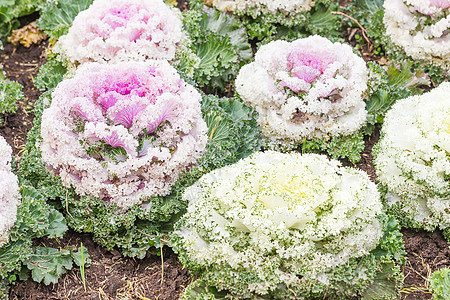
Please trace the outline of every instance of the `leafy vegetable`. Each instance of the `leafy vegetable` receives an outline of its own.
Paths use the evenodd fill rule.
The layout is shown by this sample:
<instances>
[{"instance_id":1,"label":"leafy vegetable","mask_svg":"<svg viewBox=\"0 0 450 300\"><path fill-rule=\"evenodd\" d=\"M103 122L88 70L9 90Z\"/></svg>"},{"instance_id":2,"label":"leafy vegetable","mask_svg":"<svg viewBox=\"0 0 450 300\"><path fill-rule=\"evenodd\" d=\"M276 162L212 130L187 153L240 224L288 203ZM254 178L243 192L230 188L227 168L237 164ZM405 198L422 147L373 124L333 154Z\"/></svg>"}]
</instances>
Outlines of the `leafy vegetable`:
<instances>
[{"instance_id":1,"label":"leafy vegetable","mask_svg":"<svg viewBox=\"0 0 450 300\"><path fill-rule=\"evenodd\" d=\"M2 115L9 113L13 113L17 110L17 106L16 102L19 100L24 98L24 95L22 91L22 87L19 83L11 81L7 79L0 79L0 126L2 126L4 121Z\"/></svg>"},{"instance_id":2,"label":"leafy vegetable","mask_svg":"<svg viewBox=\"0 0 450 300\"><path fill-rule=\"evenodd\" d=\"M423 93L422 87L430 85L430 81L426 78L426 74L421 68L413 68L413 63L405 61L401 63L392 62L386 69L379 65L373 62L368 62L369 70L369 87L366 105L366 109L368 112L368 122L373 125L378 122L382 123L383 117L393 104L398 100L414 95Z\"/></svg>"},{"instance_id":3,"label":"leafy vegetable","mask_svg":"<svg viewBox=\"0 0 450 300\"><path fill-rule=\"evenodd\" d=\"M447 200L450 194L449 171L450 162L448 151L450 143L448 118L450 111L450 104L447 100L450 89L450 83L443 83L439 87L421 95L412 96L398 101L386 115L381 132L382 137L373 150L375 164L379 182L388 190L386 197L386 203L391 213L398 217L402 224L431 231L439 228L445 231L450 229L449 215L450 209L450 204Z\"/></svg>"},{"instance_id":4,"label":"leafy vegetable","mask_svg":"<svg viewBox=\"0 0 450 300\"><path fill-rule=\"evenodd\" d=\"M2 0L0 3L0 39L5 39L9 34L12 30L18 27L19 23L16 19L23 16L28 15L38 10L39 6L45 3L45 0Z\"/></svg>"},{"instance_id":5,"label":"leafy vegetable","mask_svg":"<svg viewBox=\"0 0 450 300\"><path fill-rule=\"evenodd\" d=\"M58 250L53 248L35 247L32 253L27 257L26 266L31 272L33 280L37 282L43 282L46 286L51 283L56 284L60 276L67 272L67 270L72 270L74 260L80 267L82 263L81 258L81 246L76 253L73 249L65 250ZM84 255L85 265L90 261L89 256L85 248L83 249Z\"/></svg>"},{"instance_id":6,"label":"leafy vegetable","mask_svg":"<svg viewBox=\"0 0 450 300\"><path fill-rule=\"evenodd\" d=\"M200 86L204 86L209 91L224 90L227 85L234 79L238 70L241 65L250 59L252 54L250 45L247 41L247 36L246 32L235 18L224 13L211 9L207 9L203 11L189 11L183 14L184 27L192 41L191 47L195 54L199 57L200 61L197 68L194 73L194 79L198 82Z\"/></svg>"},{"instance_id":7,"label":"leafy vegetable","mask_svg":"<svg viewBox=\"0 0 450 300\"><path fill-rule=\"evenodd\" d=\"M215 113L214 122L208 122L210 139L205 155L196 164L189 167L187 171L182 173L168 196L164 197L153 197L142 205L135 205L125 212L117 213L117 207L100 199L76 195L73 190L62 185L62 179L46 168L41 161L41 152L38 146L41 142L40 130L42 110L50 105L50 90L43 94L35 104L35 112L34 126L29 132L27 140L26 150L22 157L19 172L23 178L27 178L27 183L37 188L46 200L58 200L56 207L66 214L68 225L77 231L86 232L91 232L95 241L109 249L119 247L124 255L143 258L149 248L167 242L167 235L172 229L173 224L185 210L186 202L181 199L181 194L186 187L192 184L202 175L211 170L234 162L259 149L261 141L259 129L255 121L255 112L251 109L246 107L236 99L219 98L214 96L204 96L202 103L202 114L205 119L209 113ZM60 69L58 63L52 64L48 63L41 72L40 82L52 82L52 68ZM226 123L222 130L226 133L226 137L218 139L216 135L211 133L214 126L221 126Z\"/></svg>"},{"instance_id":8,"label":"leafy vegetable","mask_svg":"<svg viewBox=\"0 0 450 300\"><path fill-rule=\"evenodd\" d=\"M433 299L438 300L445 300L450 298L450 269L448 268L443 268L439 270L434 272L433 273L428 280L430 284L430 289L433 293Z\"/></svg>"},{"instance_id":9,"label":"leafy vegetable","mask_svg":"<svg viewBox=\"0 0 450 300\"><path fill-rule=\"evenodd\" d=\"M38 27L42 30L53 39L59 39L63 35L67 34L68 30L71 26L74 19L81 11L85 10L92 4L93 0L79 0L75 1L69 0L61 0L57 1L46 1L45 5L41 8L40 17L37 22Z\"/></svg>"}]
</instances>

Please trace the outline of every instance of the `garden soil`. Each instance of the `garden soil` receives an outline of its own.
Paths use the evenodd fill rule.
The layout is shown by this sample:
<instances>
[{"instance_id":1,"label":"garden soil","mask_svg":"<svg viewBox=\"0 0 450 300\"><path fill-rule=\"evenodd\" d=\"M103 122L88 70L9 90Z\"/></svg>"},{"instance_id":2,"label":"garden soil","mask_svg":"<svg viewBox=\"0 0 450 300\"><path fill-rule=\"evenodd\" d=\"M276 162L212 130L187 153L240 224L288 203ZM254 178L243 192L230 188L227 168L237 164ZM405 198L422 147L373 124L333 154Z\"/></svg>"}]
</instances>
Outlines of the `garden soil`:
<instances>
[{"instance_id":1,"label":"garden soil","mask_svg":"<svg viewBox=\"0 0 450 300\"><path fill-rule=\"evenodd\" d=\"M36 245L47 246L63 249L82 246L87 248L92 262L85 272L85 287L78 267L70 271L61 277L58 283L49 285L39 284L29 279L25 281L17 281L10 291L10 300L23 299L69 299L73 300L84 299L139 299L143 300L150 299L178 299L186 287L193 279L177 259L176 255L168 248L154 250L141 260L124 257L116 250L109 251L93 242L91 235L78 233L69 230L62 239L56 240L42 239L35 241ZM0 133L13 148L14 157L18 162L26 141L26 134L32 126L33 118L32 108L40 93L34 86L33 81L41 65L45 63L48 43L45 41L38 45L33 45L29 48L7 44L0 53L0 62L8 78L16 81L23 85L25 98L19 102L17 112L7 116L5 126L0 127ZM404 286L401 292L401 299L431 299L431 294L428 289L427 279L432 272L444 267L450 267L450 249L441 232L427 232L402 229L407 257L403 270L405 278ZM376 177L372 161L371 149L380 136L378 127L370 137L366 137L366 146L361 161L354 166L367 172L374 182ZM368 47L361 51L366 60L374 59ZM343 165L351 165L348 161L343 161ZM352 28L347 32L350 36ZM183 0L180 5L185 5Z\"/></svg>"}]
</instances>

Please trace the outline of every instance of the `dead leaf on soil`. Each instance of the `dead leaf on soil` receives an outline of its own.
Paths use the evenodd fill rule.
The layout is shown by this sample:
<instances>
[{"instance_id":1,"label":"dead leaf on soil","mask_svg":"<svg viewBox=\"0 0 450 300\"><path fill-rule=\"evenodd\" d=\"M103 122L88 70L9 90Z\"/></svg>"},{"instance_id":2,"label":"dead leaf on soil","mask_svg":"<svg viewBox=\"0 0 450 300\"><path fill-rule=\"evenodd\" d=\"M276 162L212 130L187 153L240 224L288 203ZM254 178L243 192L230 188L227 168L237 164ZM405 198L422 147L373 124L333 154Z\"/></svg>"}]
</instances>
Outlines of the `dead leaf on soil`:
<instances>
[{"instance_id":1,"label":"dead leaf on soil","mask_svg":"<svg viewBox=\"0 0 450 300\"><path fill-rule=\"evenodd\" d=\"M7 40L15 46L19 45L19 43L23 45L28 48L33 44L38 44L47 38L47 35L38 28L35 24L35 22L33 22L21 28L13 31L11 35Z\"/></svg>"}]
</instances>

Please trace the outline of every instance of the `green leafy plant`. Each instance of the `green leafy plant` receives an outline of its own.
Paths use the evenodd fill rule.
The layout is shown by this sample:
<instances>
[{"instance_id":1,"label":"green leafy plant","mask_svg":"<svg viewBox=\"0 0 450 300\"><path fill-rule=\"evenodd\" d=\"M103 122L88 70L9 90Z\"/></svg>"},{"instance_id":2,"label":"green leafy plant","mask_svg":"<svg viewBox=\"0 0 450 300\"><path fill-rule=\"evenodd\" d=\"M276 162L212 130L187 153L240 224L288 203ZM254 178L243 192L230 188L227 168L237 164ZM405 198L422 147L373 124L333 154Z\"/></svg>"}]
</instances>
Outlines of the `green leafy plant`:
<instances>
[{"instance_id":1,"label":"green leafy plant","mask_svg":"<svg viewBox=\"0 0 450 300\"><path fill-rule=\"evenodd\" d=\"M371 126L378 122L382 123L385 114L396 101L410 96L423 93L423 88L429 86L430 82L422 68L413 68L413 62L404 61L400 63L392 62L386 69L373 62L368 62L369 70L369 86L366 104L366 108L368 112L368 122Z\"/></svg>"},{"instance_id":2,"label":"green leafy plant","mask_svg":"<svg viewBox=\"0 0 450 300\"><path fill-rule=\"evenodd\" d=\"M200 61L194 73L194 80L198 82L200 86L204 87L209 91L224 90L227 84L230 84L235 77L239 67L250 59L252 54L250 45L247 41L247 35L245 30L237 20L233 17L224 13L211 9L207 9L204 11L189 11L185 13L183 17L184 27L192 41L191 47L195 54L199 57Z\"/></svg>"},{"instance_id":3,"label":"green leafy plant","mask_svg":"<svg viewBox=\"0 0 450 300\"><path fill-rule=\"evenodd\" d=\"M37 282L42 282L46 285L57 282L60 276L73 268L73 261L80 267L83 266L83 273L84 271L84 266L87 266L90 262L89 256L86 252L86 249L81 246L76 252L72 249L64 250L60 250L52 248L40 247L35 247L32 252L28 257L26 261L26 266L31 272L33 280Z\"/></svg>"},{"instance_id":4,"label":"green leafy plant","mask_svg":"<svg viewBox=\"0 0 450 300\"><path fill-rule=\"evenodd\" d=\"M49 237L62 237L67 230L67 226L63 215L45 203L41 193L32 187L27 185L21 185L21 204L18 208L17 216L17 220L11 231L9 238L9 242L0 249L0 278L7 279L13 274L18 272L22 269L22 264L36 270L35 272L45 272L45 267L38 264L31 266L32 262L33 256L37 248L33 246L32 239L46 236ZM36 280L40 277L32 277ZM58 251L55 249L47 251ZM19 177L19 181L24 179Z\"/></svg>"},{"instance_id":5,"label":"green leafy plant","mask_svg":"<svg viewBox=\"0 0 450 300\"><path fill-rule=\"evenodd\" d=\"M432 274L428 279L428 280L430 284L430 289L433 293L433 299L437 300L441 300L450 299L450 268L443 268L439 270L432 273Z\"/></svg>"},{"instance_id":6,"label":"green leafy plant","mask_svg":"<svg viewBox=\"0 0 450 300\"><path fill-rule=\"evenodd\" d=\"M68 225L76 231L92 233L95 241L110 250L118 246L124 255L143 258L150 247L159 247L161 243L167 242L167 235L172 229L172 225L183 213L187 204L181 200L181 195L186 186L193 184L200 176L213 169L236 161L259 149L261 140L253 109L247 108L237 99L220 98L213 96L204 96L202 103L202 113L204 118L208 120L210 141L205 154L198 162L181 175L168 196L164 197L154 197L142 205L135 205L125 212L118 213L116 207L100 199L76 195L73 190L62 185L63 178L58 177L42 163L39 145L41 140L40 129L42 111L51 101L51 91L53 84L44 86L50 89L43 94L35 104L34 112L35 116L33 128L29 131L26 147L19 166L19 172L22 178L27 178L27 183L39 190L43 197L66 215ZM48 62L38 77L39 82L53 82L51 78L63 78L54 76L53 68L59 69L58 64ZM214 114L214 117L208 118L208 114ZM222 132L222 138L217 134Z\"/></svg>"},{"instance_id":7,"label":"green leafy plant","mask_svg":"<svg viewBox=\"0 0 450 300\"><path fill-rule=\"evenodd\" d=\"M344 158L348 158L351 163L359 162L361 158L361 154L365 147L363 131L361 130L352 135L344 136L334 136L329 140L319 139L305 140L301 146L302 153L316 153L327 152L332 158L337 159Z\"/></svg>"},{"instance_id":8,"label":"green leafy plant","mask_svg":"<svg viewBox=\"0 0 450 300\"><path fill-rule=\"evenodd\" d=\"M37 26L53 39L57 39L63 35L67 34L68 30L72 24L73 20L77 16L79 12L85 10L92 4L93 0L79 0L75 1L67 0L61 0L57 1L47 1L45 5L41 8L40 17L37 22Z\"/></svg>"},{"instance_id":9,"label":"green leafy plant","mask_svg":"<svg viewBox=\"0 0 450 300\"><path fill-rule=\"evenodd\" d=\"M5 79L0 78L0 126L2 126L4 122L3 116L4 114L13 113L17 110L17 106L16 102L24 97L22 90L23 87L18 83Z\"/></svg>"},{"instance_id":10,"label":"green leafy plant","mask_svg":"<svg viewBox=\"0 0 450 300\"><path fill-rule=\"evenodd\" d=\"M329 0L319 0L314 2L314 6L307 12L291 13L277 11L273 13L262 11L255 7L250 7L244 10L234 12L240 19L247 31L249 40L254 41L264 41L264 43L274 39L279 39L292 40L311 35L316 34L331 38L340 36L341 21L342 16L332 13L340 10L337 2ZM190 0L190 5L191 9L202 9L204 5L203 0Z\"/></svg>"},{"instance_id":11,"label":"green leafy plant","mask_svg":"<svg viewBox=\"0 0 450 300\"><path fill-rule=\"evenodd\" d=\"M39 6L46 2L43 0L2 0L0 4L0 39L5 39L9 35L12 30L17 28L20 24L17 19L18 18L23 16L28 15L38 10Z\"/></svg>"}]
</instances>

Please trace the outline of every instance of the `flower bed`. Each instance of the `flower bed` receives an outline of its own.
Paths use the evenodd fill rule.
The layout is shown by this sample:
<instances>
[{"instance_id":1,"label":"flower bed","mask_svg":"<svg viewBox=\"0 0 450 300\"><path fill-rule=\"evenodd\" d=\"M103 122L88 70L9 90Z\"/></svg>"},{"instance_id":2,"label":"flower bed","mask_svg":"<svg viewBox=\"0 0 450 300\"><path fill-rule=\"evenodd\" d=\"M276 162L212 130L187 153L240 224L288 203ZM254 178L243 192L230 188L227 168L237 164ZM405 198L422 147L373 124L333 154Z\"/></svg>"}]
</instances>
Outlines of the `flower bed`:
<instances>
[{"instance_id":1,"label":"flower bed","mask_svg":"<svg viewBox=\"0 0 450 300\"><path fill-rule=\"evenodd\" d=\"M291 43L283 41L275 41L261 47L256 54L254 62L243 67L236 80L236 90L245 102L255 108L259 114L258 122L262 128L263 134L273 140L285 140L300 143L307 139L327 137L339 135L348 135L357 131L364 124L367 114L362 96L367 87L367 69L364 61L353 52L350 46L338 43L333 43L325 38L318 36L313 36L308 38L297 40Z\"/></svg>"},{"instance_id":2,"label":"flower bed","mask_svg":"<svg viewBox=\"0 0 450 300\"><path fill-rule=\"evenodd\" d=\"M393 43L400 46L408 55L415 59L426 60L450 69L450 35L448 34L450 27L450 17L449 13L450 3L448 0L386 0L384 3L385 12L384 19L387 34L390 36Z\"/></svg>"},{"instance_id":3,"label":"flower bed","mask_svg":"<svg viewBox=\"0 0 450 300\"><path fill-rule=\"evenodd\" d=\"M19 190L17 177L11 171L11 158L12 152L11 148L3 137L0 135L0 247L8 242L9 231L16 221L17 209L19 202Z\"/></svg>"},{"instance_id":4,"label":"flower bed","mask_svg":"<svg viewBox=\"0 0 450 300\"><path fill-rule=\"evenodd\" d=\"M79 68L73 78L61 82L53 93L51 106L43 112L41 129L42 139L42 159L59 175L66 186L73 186L79 194L97 197L116 204L121 208L126 209L152 196L167 195L179 174L201 157L206 145L206 125L201 116L200 106L201 96L193 87L185 83L167 62L150 61L146 63L122 63L115 65L105 65L90 63Z\"/></svg>"},{"instance_id":5,"label":"flower bed","mask_svg":"<svg viewBox=\"0 0 450 300\"><path fill-rule=\"evenodd\" d=\"M450 144L450 127L449 123L450 107L449 95L450 91L450 83L443 83L437 88L420 96L413 96L402 100L396 103L386 117L382 129L382 138L375 148L375 162L379 181L388 188L387 203L391 208L406 224L429 230L433 230L437 227L447 231L450 227L450 204L448 200L450 193L450 162L449 158Z\"/></svg>"}]
</instances>

